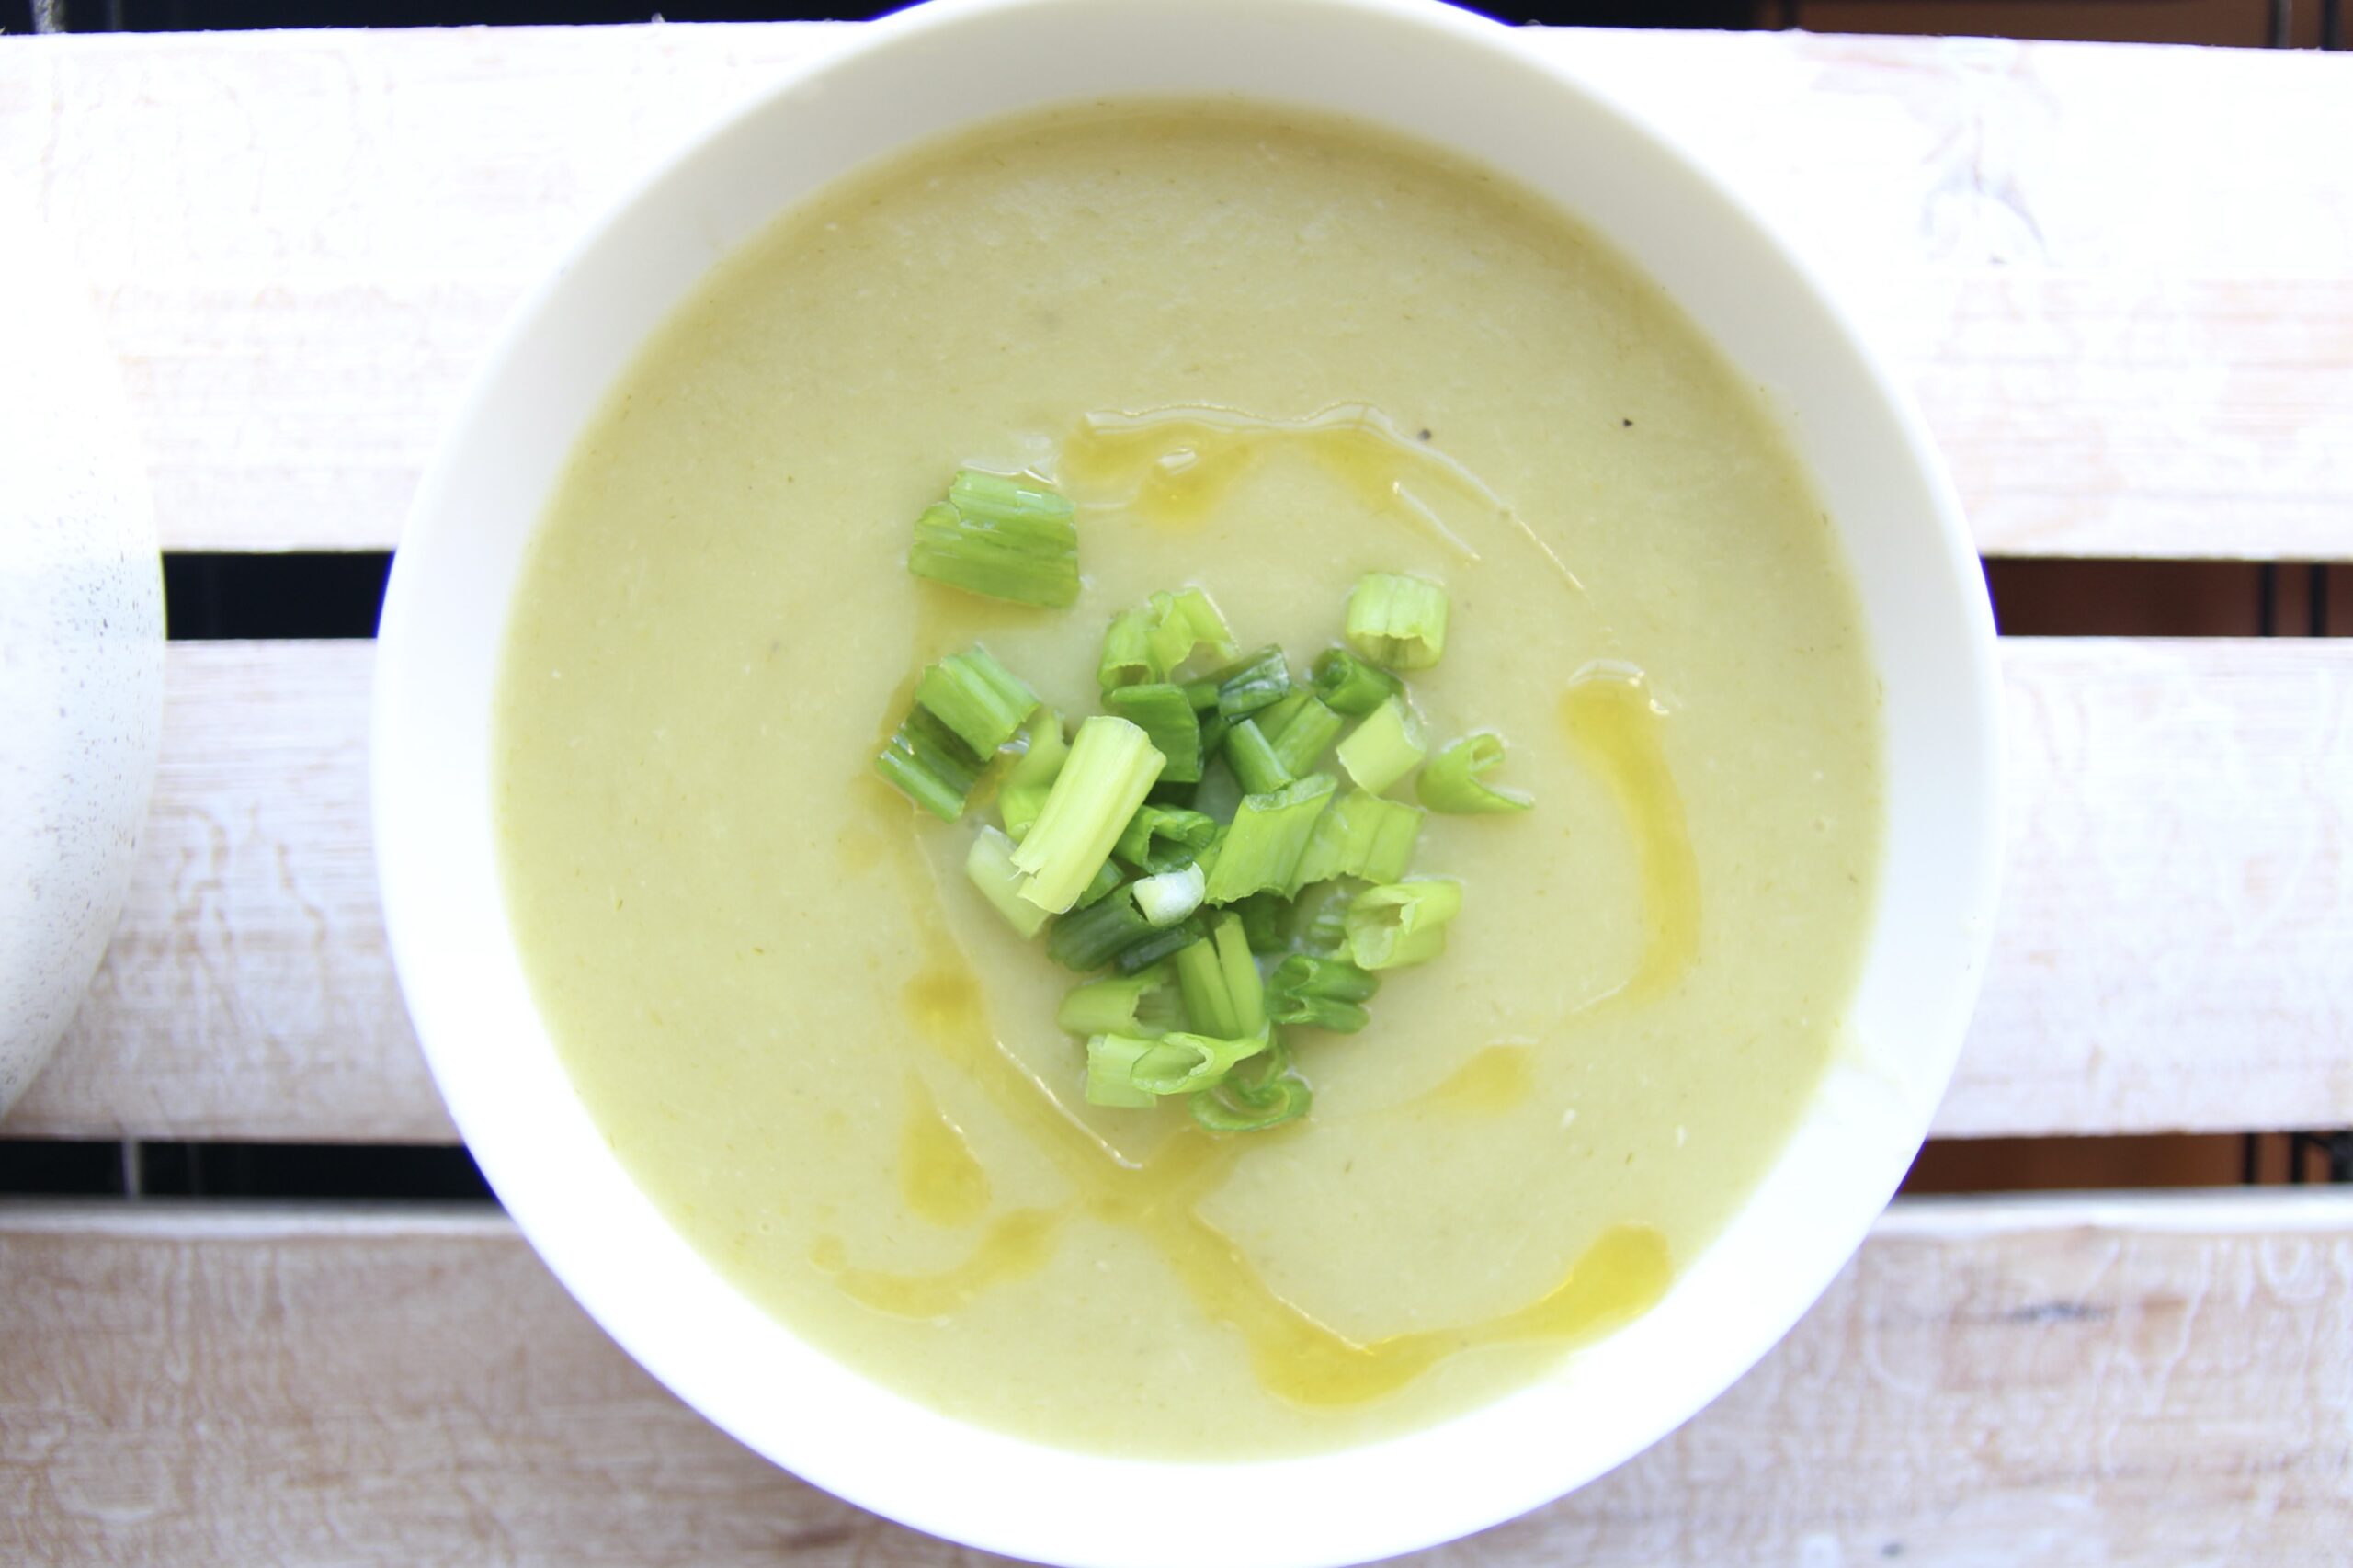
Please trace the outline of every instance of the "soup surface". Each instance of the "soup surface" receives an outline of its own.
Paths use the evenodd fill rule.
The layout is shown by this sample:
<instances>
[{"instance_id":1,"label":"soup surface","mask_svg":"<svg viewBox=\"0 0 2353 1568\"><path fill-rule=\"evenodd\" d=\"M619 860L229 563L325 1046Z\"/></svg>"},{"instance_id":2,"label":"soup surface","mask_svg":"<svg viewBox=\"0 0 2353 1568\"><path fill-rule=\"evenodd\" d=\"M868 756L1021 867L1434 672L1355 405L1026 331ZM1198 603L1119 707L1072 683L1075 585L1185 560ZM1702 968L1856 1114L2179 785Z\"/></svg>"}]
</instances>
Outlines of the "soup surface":
<instances>
[{"instance_id":1,"label":"soup surface","mask_svg":"<svg viewBox=\"0 0 2353 1568\"><path fill-rule=\"evenodd\" d=\"M957 1416L1052 1443L1121 1454L1226 1458L1329 1449L1428 1423L1508 1391L1647 1305L1742 1201L1796 1124L1831 1051L1858 969L1881 838L1879 696L1834 534L1760 400L1654 285L1558 212L1483 170L1344 124L1231 104L1094 106L991 127L861 175L786 216L716 268L653 337L585 435L540 528L516 603L498 719L506 897L540 1006L585 1103L643 1190L720 1270L801 1335L887 1385ZM1348 585L1371 570L1443 581L1454 603L1445 660L1413 682L1434 738L1495 727L1532 812L1427 820L1415 869L1461 878L1465 903L1441 961L1390 974L1362 1034L1296 1036L1313 1113L1282 1131L1213 1140L1174 1110L1097 1110L1080 1098L1083 1049L1053 1024L1067 975L1005 926L960 873L970 830L915 814L870 767L920 664L979 640L1069 715L1098 711L1092 675L1107 618L1165 586L1205 585L1245 648L1279 641L1301 661L1337 637ZM1057 477L1079 502L1085 595L1068 612L983 601L908 575L910 523L961 462Z\"/></svg>"}]
</instances>

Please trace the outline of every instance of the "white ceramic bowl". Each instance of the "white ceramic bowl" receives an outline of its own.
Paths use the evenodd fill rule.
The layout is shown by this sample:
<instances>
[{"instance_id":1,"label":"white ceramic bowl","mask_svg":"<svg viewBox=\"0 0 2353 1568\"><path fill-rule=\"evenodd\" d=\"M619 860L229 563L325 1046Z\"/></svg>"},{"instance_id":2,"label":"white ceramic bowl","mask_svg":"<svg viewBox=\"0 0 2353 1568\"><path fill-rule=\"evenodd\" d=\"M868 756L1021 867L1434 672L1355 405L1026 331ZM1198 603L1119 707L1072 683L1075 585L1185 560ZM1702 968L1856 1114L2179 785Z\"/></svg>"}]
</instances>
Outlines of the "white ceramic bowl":
<instances>
[{"instance_id":1,"label":"white ceramic bowl","mask_svg":"<svg viewBox=\"0 0 2353 1568\"><path fill-rule=\"evenodd\" d=\"M438 1085L487 1176L540 1254L616 1339L671 1388L749 1446L839 1495L928 1531L1027 1558L1120 1568L1322 1564L1378 1558L1482 1528L1586 1483L1669 1432L1756 1362L1835 1277L1895 1187L1925 1133L1959 1047L1986 949L1995 883L1998 731L1990 619L1972 545L1922 425L1815 282L1730 194L1594 88L1532 55L1505 28L1422 0L946 0L860 31L693 145L592 231L510 325L421 488L393 572L381 630L373 768L379 859L392 947ZM1858 574L1886 695L1890 818L1884 887L1847 1042L1791 1145L1718 1243L1692 1260L1658 1308L1526 1391L1429 1431L1322 1458L1207 1468L1086 1458L963 1426L888 1393L808 1347L735 1292L662 1221L614 1159L575 1096L532 1004L504 913L491 818L492 692L523 549L576 435L639 344L713 262L785 208L864 162L969 121L1078 96L1228 93L1337 110L1444 144L1508 173L1600 229L1667 289L1772 398L1816 476Z\"/></svg>"}]
</instances>

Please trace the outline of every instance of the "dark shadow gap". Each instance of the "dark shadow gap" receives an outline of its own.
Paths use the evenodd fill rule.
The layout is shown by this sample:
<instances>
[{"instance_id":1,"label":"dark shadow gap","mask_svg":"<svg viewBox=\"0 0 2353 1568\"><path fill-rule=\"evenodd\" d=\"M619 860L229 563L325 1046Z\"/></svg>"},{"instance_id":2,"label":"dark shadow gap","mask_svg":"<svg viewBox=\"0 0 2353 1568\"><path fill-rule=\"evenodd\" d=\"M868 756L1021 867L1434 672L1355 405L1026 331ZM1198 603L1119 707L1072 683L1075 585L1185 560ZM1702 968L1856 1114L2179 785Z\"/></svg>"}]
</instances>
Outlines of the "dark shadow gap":
<instances>
[{"instance_id":1,"label":"dark shadow gap","mask_svg":"<svg viewBox=\"0 0 2353 1568\"><path fill-rule=\"evenodd\" d=\"M369 639L375 635L392 557L388 551L308 551L281 553L165 553L163 562L167 636L176 641L331 639Z\"/></svg>"},{"instance_id":2,"label":"dark shadow gap","mask_svg":"<svg viewBox=\"0 0 2353 1568\"><path fill-rule=\"evenodd\" d=\"M134 1144L138 1197L268 1201L495 1202L494 1197L465 1147L449 1146L159 1142ZM0 1140L0 1197L43 1196L122 1197L127 1195L123 1144L117 1141Z\"/></svg>"}]
</instances>

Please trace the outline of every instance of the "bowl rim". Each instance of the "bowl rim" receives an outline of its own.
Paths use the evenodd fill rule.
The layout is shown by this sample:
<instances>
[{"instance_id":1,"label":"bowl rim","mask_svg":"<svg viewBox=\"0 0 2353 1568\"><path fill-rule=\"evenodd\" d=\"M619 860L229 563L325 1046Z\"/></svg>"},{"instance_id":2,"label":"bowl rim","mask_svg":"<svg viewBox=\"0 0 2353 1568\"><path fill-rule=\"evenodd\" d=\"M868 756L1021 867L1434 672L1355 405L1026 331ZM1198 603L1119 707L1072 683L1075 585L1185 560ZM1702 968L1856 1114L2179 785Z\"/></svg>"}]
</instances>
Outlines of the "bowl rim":
<instances>
[{"instance_id":1,"label":"bowl rim","mask_svg":"<svg viewBox=\"0 0 2353 1568\"><path fill-rule=\"evenodd\" d=\"M1436 1489L1426 1472L1430 1455L1540 1434L1573 1386L1590 1396L1617 1387L1575 1369L1430 1429L1305 1459L1206 1465L1078 1455L951 1422L836 1365L762 1313L787 1374L822 1395L842 1425L827 1431L795 1411L779 1418L745 1378L728 1387L668 1324L711 1313L740 1329L742 1313L709 1298L735 1291L673 1233L643 1244L678 1276L655 1285L596 1255L595 1236L644 1233L617 1162L592 1176L616 1215L592 1227L558 1194L498 1099L517 1080L468 1048L484 1030L458 1014L497 978L495 954L455 960L445 890L435 886L433 814L416 805L422 650L435 634L440 573L470 435L482 426L587 264L700 159L845 70L966 29L1044 13L1139 17L1237 14L1244 0L932 0L820 43L757 94L715 117L597 215L512 312L475 376L417 491L384 597L369 767L377 860L390 947L429 1065L457 1126L523 1233L571 1293L639 1363L738 1440L832 1494L906 1524L994 1551L1093 1568L1143 1568L1212 1561L1240 1568L1310 1568L1410 1551L1495 1524L1586 1483L1665 1437L1751 1368L1831 1284L1894 1188L1949 1075L1990 944L1999 853L2000 703L1991 616L1960 506L1921 416L1820 278L1747 202L1644 117L1500 25L1429 0L1250 0L1260 12L1326 27L1388 28L1490 71L1530 74L1564 106L1616 122L1714 210L1711 219L1782 267L1886 418L1892 454L1921 494L1931 565L1952 582L1961 707L1949 719L1964 809L1957 831L1951 983L1921 1009L1917 1073L1877 1099L1859 1086L1863 1116L1897 1117L1902 1133L1870 1142L1868 1156L1790 1178L1834 1202L1830 1217L1807 1242L1802 1290L1783 1286L1745 1312L1740 1348L1717 1356L1617 1431L1607 1454L1535 1467L1499 1463ZM1182 1471L1193 1486L1213 1475L1256 1528L1236 1540L1233 1509L1211 1533L1155 1518L1148 1541L1115 1539L1104 1519L1039 1504ZM1720 1239L1677 1279L1677 1293L1711 1259L1732 1278L1761 1261L1720 1256L1762 1196L1753 1193ZM1612 1340L1658 1340L1668 1302ZM1321 1505L1286 1524L1275 1501L1304 1491ZM908 1451L915 1466L878 1461ZM1768 1181L1785 1176L1786 1149Z\"/></svg>"}]
</instances>

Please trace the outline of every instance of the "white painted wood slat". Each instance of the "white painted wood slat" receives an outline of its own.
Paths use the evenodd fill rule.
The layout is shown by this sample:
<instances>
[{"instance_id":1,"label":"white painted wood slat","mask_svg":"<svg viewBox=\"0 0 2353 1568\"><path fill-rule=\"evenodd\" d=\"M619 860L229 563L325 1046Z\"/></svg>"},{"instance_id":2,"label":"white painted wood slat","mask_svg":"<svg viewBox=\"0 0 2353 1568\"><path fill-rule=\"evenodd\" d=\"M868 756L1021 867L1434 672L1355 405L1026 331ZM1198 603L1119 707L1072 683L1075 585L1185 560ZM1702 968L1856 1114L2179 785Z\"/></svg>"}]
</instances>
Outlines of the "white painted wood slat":
<instances>
[{"instance_id":1,"label":"white painted wood slat","mask_svg":"<svg viewBox=\"0 0 2353 1568\"><path fill-rule=\"evenodd\" d=\"M1972 1039L1937 1126L1946 1135L2257 1130L2353 1123L2353 642L2008 641L2003 644L2010 716L2012 836L1996 951ZM422 1064L388 964L368 846L364 767L369 643L174 644L162 780L123 926L66 1044L6 1124L10 1135L443 1142L453 1134Z\"/></svg>"},{"instance_id":2,"label":"white painted wood slat","mask_svg":"<svg viewBox=\"0 0 2353 1568\"><path fill-rule=\"evenodd\" d=\"M770 1468L694 1415L610 1344L496 1216L301 1211L139 1204L0 1209L0 1558L169 1564L540 1562L915 1568L992 1561L882 1522ZM1825 1299L1756 1370L1672 1438L1584 1492L1487 1534L1405 1561L1429 1568L1800 1563L2154 1568L2189 1562L2313 1563L2339 1562L2353 1508L2353 1193L2276 1191L2205 1197L1899 1203Z\"/></svg>"},{"instance_id":3,"label":"white painted wood slat","mask_svg":"<svg viewBox=\"0 0 2353 1568\"><path fill-rule=\"evenodd\" d=\"M1565 31L1528 36L1699 150L1817 263L1916 388L1989 553L2353 559L2353 56L1930 40ZM417 472L499 319L585 221L718 108L753 94L825 36L818 26L758 26L34 38L0 49L0 185L14 177L81 264L124 362L172 549L387 548Z\"/></svg>"}]
</instances>

